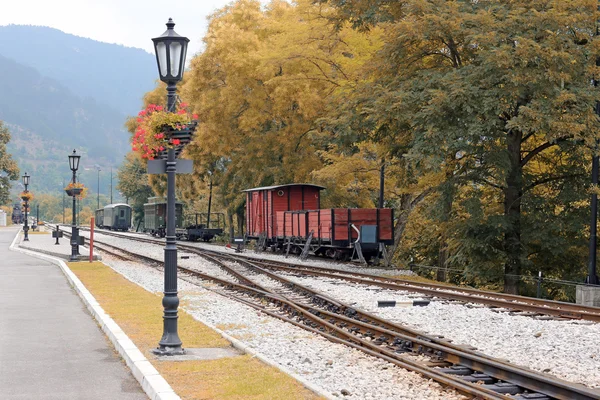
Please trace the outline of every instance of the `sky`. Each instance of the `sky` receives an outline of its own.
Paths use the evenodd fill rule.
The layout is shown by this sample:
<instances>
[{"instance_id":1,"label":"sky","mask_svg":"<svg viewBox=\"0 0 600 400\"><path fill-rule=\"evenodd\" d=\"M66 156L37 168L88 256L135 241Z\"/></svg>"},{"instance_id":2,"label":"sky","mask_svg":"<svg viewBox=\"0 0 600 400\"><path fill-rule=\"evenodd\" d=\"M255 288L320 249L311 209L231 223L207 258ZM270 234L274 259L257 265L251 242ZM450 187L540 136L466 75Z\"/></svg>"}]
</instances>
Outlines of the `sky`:
<instances>
[{"instance_id":1,"label":"sky","mask_svg":"<svg viewBox=\"0 0 600 400\"><path fill-rule=\"evenodd\" d=\"M151 38L159 36L165 31L168 18L172 18L176 24L175 29L177 33L190 39L188 47L188 59L202 49L202 40L207 28L207 18L217 10L229 4L232 0L178 0L174 1L158 0L32 0L26 1L0 0L0 26L10 24L48 26L58 29L64 32L104 42L121 44L130 47L142 48L150 53L154 53ZM269 1L261 0L264 5Z\"/></svg>"}]
</instances>

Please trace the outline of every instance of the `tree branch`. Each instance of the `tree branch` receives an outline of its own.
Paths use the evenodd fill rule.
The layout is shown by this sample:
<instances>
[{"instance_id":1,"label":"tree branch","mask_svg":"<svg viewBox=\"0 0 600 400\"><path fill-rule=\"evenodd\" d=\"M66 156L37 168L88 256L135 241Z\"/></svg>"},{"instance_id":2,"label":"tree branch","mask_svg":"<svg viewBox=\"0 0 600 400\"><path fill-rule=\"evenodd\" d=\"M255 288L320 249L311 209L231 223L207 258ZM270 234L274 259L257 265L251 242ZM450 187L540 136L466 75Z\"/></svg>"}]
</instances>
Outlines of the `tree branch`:
<instances>
[{"instance_id":1,"label":"tree branch","mask_svg":"<svg viewBox=\"0 0 600 400\"><path fill-rule=\"evenodd\" d=\"M523 193L524 193L530 190L539 185L540 185L554 181L560 180L577 177L585 176L585 174L569 174L565 175L550 177L538 180L529 185L524 188Z\"/></svg>"},{"instance_id":2,"label":"tree branch","mask_svg":"<svg viewBox=\"0 0 600 400\"><path fill-rule=\"evenodd\" d=\"M569 137L564 137L556 139L554 142L547 142L530 151L527 156L522 159L520 164L522 168L523 167L534 157L538 154L546 149L559 144L560 143L572 138L572 136L567 136Z\"/></svg>"}]
</instances>

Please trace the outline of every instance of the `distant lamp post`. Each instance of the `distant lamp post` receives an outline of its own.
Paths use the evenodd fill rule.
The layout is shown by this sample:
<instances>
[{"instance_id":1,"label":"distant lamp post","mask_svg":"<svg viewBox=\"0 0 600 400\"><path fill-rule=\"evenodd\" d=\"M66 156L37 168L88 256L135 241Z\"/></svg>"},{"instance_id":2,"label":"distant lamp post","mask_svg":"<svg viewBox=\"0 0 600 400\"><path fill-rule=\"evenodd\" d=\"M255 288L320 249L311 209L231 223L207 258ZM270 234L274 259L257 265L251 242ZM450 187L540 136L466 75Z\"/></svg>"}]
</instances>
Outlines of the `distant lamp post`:
<instances>
[{"instance_id":1,"label":"distant lamp post","mask_svg":"<svg viewBox=\"0 0 600 400\"><path fill-rule=\"evenodd\" d=\"M175 213L175 193L176 159L175 149L169 148L167 154L166 168L167 178L167 213L166 244L164 252L165 265L164 272L164 295L162 303L164 308L163 322L163 334L158 347L153 352L160 355L175 355L184 353L181 340L178 335L178 310L179 300L177 294L177 251L175 231L176 220ZM174 30L175 23L169 18L166 31L159 37L153 38L160 79L167 84L167 111L174 112L176 100L176 85L183 77L187 47L189 39L178 35Z\"/></svg>"},{"instance_id":2,"label":"distant lamp post","mask_svg":"<svg viewBox=\"0 0 600 400\"><path fill-rule=\"evenodd\" d=\"M24 192L25 196L22 196L22 201L23 199L25 203L24 208L25 206L25 212L24 229L23 227L24 233L24 241L29 241L28 234L29 227L28 224L28 213L29 197L28 186L30 182L30 176L26 173L22 176L22 180L25 188Z\"/></svg>"},{"instance_id":3,"label":"distant lamp post","mask_svg":"<svg viewBox=\"0 0 600 400\"><path fill-rule=\"evenodd\" d=\"M80 155L77 154L75 148L72 153L68 156L70 168L73 173L72 179L73 187L70 194L73 198L72 226L71 244L72 250L70 258L70 261L77 261L77 257L79 254L78 245L79 247L79 240L76 217L76 198L80 189L75 188L74 186L76 183L76 172L79 167Z\"/></svg>"}]
</instances>

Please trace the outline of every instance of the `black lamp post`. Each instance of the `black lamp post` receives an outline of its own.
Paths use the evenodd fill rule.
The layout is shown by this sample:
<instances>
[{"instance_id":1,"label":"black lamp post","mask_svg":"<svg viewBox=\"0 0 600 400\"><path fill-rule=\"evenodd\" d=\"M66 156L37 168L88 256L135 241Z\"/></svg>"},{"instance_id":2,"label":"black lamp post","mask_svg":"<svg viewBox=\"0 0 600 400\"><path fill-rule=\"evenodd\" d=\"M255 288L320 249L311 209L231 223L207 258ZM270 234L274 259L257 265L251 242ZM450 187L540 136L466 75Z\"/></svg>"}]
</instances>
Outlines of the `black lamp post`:
<instances>
[{"instance_id":1,"label":"black lamp post","mask_svg":"<svg viewBox=\"0 0 600 400\"><path fill-rule=\"evenodd\" d=\"M162 303L164 308L163 323L163 334L158 347L153 352L160 355L176 355L184 353L177 326L179 300L177 294L177 251L175 231L176 222L175 209L175 193L176 159L175 149L169 148L167 154L166 168L167 178L167 211L166 244L164 252L165 265L164 270L164 295ZM176 86L183 76L187 46L189 39L178 35L173 29L175 25L173 20L169 18L166 31L159 37L153 38L160 79L167 84L167 111L174 112L176 96Z\"/></svg>"},{"instance_id":2,"label":"black lamp post","mask_svg":"<svg viewBox=\"0 0 600 400\"><path fill-rule=\"evenodd\" d=\"M25 214L24 229L23 227L24 233L24 241L29 241L28 236L28 229L29 231L28 222L28 199L29 201L28 192L28 186L30 182L30 177L26 172L22 177L23 182L25 189L23 199L25 203Z\"/></svg>"},{"instance_id":3,"label":"black lamp post","mask_svg":"<svg viewBox=\"0 0 600 400\"><path fill-rule=\"evenodd\" d=\"M78 245L79 241L76 217L76 196L77 190L74 186L76 182L76 171L78 170L80 158L80 155L77 154L75 148L72 154L68 155L70 168L73 173L72 179L73 187L71 191L71 194L73 198L72 228L71 242L72 252L70 257L70 261L76 261L79 254Z\"/></svg>"}]
</instances>

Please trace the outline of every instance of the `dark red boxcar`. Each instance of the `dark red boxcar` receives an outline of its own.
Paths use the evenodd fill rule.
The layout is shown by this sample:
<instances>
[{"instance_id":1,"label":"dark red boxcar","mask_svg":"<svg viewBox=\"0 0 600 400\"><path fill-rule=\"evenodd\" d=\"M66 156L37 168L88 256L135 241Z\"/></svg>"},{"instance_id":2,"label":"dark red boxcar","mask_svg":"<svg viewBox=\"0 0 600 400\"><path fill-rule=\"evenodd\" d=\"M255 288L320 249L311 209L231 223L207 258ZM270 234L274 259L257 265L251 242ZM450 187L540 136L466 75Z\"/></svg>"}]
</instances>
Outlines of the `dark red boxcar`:
<instances>
[{"instance_id":1,"label":"dark red boxcar","mask_svg":"<svg viewBox=\"0 0 600 400\"><path fill-rule=\"evenodd\" d=\"M358 239L358 232L362 226L376 226L376 242L388 245L393 243L393 209L354 209L350 208L338 209L327 209L277 212L277 218L278 224L276 228L276 234L277 238L289 237L302 238L306 239L312 230L314 238L323 243L345 247Z\"/></svg>"},{"instance_id":2,"label":"dark red boxcar","mask_svg":"<svg viewBox=\"0 0 600 400\"><path fill-rule=\"evenodd\" d=\"M246 230L248 238L258 238L261 234L265 234L268 239L275 239L277 230L277 226L283 222L284 215L279 216L277 212L320 209L320 192L324 187L311 184L287 184L266 187L262 187L245 190L247 196L246 211Z\"/></svg>"}]
</instances>

